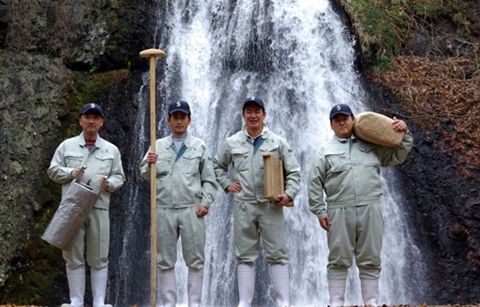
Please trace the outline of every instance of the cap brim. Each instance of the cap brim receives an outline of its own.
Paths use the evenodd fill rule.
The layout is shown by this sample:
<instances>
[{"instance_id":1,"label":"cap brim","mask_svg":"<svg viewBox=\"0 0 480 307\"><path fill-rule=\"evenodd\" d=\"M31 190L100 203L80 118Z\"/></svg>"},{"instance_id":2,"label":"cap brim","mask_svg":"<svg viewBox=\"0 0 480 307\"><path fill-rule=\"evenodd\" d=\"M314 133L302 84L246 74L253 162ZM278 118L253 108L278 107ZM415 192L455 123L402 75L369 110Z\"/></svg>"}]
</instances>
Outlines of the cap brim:
<instances>
[{"instance_id":1,"label":"cap brim","mask_svg":"<svg viewBox=\"0 0 480 307\"><path fill-rule=\"evenodd\" d=\"M171 114L172 114L176 112L180 112L188 115L189 113L190 115L190 112L183 109L176 109L172 110L168 113Z\"/></svg>"},{"instance_id":2,"label":"cap brim","mask_svg":"<svg viewBox=\"0 0 480 307\"><path fill-rule=\"evenodd\" d=\"M349 112L343 111L339 111L341 112L338 112L334 114L331 117L330 115L330 119L332 119L336 116L338 115L342 115L353 116L353 114Z\"/></svg>"},{"instance_id":3,"label":"cap brim","mask_svg":"<svg viewBox=\"0 0 480 307\"><path fill-rule=\"evenodd\" d=\"M79 116L85 115L86 114L90 112L92 113L96 113L100 115L103 119L104 118L104 114L100 111L96 109L90 109L86 111L79 114Z\"/></svg>"},{"instance_id":4,"label":"cap brim","mask_svg":"<svg viewBox=\"0 0 480 307\"><path fill-rule=\"evenodd\" d=\"M249 105L255 105L263 109L264 109L264 106L260 103L256 101L252 100L248 100L250 101L246 101L243 106L243 110L244 109Z\"/></svg>"}]
</instances>

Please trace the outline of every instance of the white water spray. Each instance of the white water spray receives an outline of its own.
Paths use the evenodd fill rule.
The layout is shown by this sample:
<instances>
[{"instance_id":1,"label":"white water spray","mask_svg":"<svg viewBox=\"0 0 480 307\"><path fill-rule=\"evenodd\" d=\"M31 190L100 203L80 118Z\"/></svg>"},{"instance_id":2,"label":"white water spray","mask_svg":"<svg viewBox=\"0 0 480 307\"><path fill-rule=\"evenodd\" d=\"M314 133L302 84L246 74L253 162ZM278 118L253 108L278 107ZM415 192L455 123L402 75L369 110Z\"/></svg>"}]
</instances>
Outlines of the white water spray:
<instances>
[{"instance_id":1,"label":"white water spray","mask_svg":"<svg viewBox=\"0 0 480 307\"><path fill-rule=\"evenodd\" d=\"M314 149L331 137L328 115L331 106L337 103L348 103L356 113L366 109L362 102L366 96L354 67L354 46L348 31L327 0L253 1L242 0L232 1L209 0L205 1L167 1L163 29L157 29L162 39L158 47L167 51L165 76L158 91L164 93L166 103L179 99L189 101L192 111L192 124L189 132L207 141L213 156L226 137L241 129L241 103L247 96L258 95L266 102L267 124L273 131L285 137L294 150L302 168L302 187L293 209L286 209L286 239L289 251L291 303L297 306L316 306L328 304L326 270L328 250L325 233L314 216L309 212L306 185L308 162ZM237 304L236 269L233 242L232 197L221 191L207 218L208 228L203 302L205 306L233 306ZM409 237L398 205L402 200L394 197L394 187L385 183L384 209L386 232L382 253L383 265L380 281L380 302L387 304L403 304L411 302L405 283L408 277L404 269L406 248L416 249L409 244ZM269 306L273 304L270 294L271 285L264 259L257 261L257 283L254 305ZM345 304L350 305L362 305L357 268L349 272ZM186 269L179 248L177 275L179 303L186 304ZM160 137L168 133L162 127Z\"/></svg>"}]
</instances>

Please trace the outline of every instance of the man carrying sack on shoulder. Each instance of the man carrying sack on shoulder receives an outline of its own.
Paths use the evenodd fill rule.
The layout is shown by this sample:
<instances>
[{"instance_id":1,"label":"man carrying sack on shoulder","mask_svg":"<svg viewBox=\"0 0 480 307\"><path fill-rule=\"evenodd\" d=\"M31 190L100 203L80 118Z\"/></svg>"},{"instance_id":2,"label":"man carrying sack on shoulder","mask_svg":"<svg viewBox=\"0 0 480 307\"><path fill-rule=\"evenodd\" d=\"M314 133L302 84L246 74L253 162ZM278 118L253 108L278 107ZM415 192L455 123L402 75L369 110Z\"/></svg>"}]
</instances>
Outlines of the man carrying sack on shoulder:
<instances>
[{"instance_id":1,"label":"man carrying sack on shoulder","mask_svg":"<svg viewBox=\"0 0 480 307\"><path fill-rule=\"evenodd\" d=\"M317 216L321 227L327 231L329 252L327 269L328 287L330 298L330 306L343 306L347 274L354 256L359 270L363 300L365 305L378 306L378 281L381 268L380 256L384 226L381 208L381 198L382 192L380 172L381 167L398 165L404 162L413 144L413 138L405 122L394 118L390 125L392 132L404 133L403 138L397 147L385 147L361 140L354 135L354 124L355 118L349 106L344 104L338 104L331 109L329 118L334 135L332 139L315 151L310 167L308 181L309 203L311 212Z\"/></svg>"},{"instance_id":2,"label":"man carrying sack on shoulder","mask_svg":"<svg viewBox=\"0 0 480 307\"><path fill-rule=\"evenodd\" d=\"M77 136L63 141L56 150L52 159L48 172L50 179L62 185L62 201L66 196L69 188L74 180L87 186L91 186L94 191L98 191L99 195L85 221L81 226L73 240L63 251L63 257L66 262L66 271L70 295L70 304L63 304L62 307L84 307L85 279L85 254L87 263L90 267L90 273L93 303L93 307L99 307L112 306L104 303L108 274L108 260L110 227L109 212L110 194L120 188L125 181L120 152L116 146L100 137L98 132L104 123L104 112L98 104L88 103L83 106L79 115L79 123L83 132Z\"/></svg>"}]
</instances>

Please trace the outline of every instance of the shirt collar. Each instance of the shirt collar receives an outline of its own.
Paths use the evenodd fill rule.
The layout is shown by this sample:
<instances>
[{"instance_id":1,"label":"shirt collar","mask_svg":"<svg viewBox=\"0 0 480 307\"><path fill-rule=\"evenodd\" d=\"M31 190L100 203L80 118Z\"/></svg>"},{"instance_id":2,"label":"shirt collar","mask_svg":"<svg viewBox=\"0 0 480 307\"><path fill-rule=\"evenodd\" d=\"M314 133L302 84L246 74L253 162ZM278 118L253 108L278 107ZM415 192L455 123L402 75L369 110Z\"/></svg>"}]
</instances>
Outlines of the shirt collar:
<instances>
[{"instance_id":1,"label":"shirt collar","mask_svg":"<svg viewBox=\"0 0 480 307\"><path fill-rule=\"evenodd\" d=\"M187 132L186 137L183 143L184 143L185 147L187 147L187 148L191 145L192 141L192 137L191 137L190 133ZM168 140L167 144L166 149L171 148L169 147L175 148L174 146L173 135L171 134L167 137L168 139Z\"/></svg>"},{"instance_id":2,"label":"shirt collar","mask_svg":"<svg viewBox=\"0 0 480 307\"><path fill-rule=\"evenodd\" d=\"M86 141L83 132L81 132L81 133L78 137L78 142L81 147L86 147ZM103 140L98 133L96 139L95 143L95 147L98 148L100 148L103 142Z\"/></svg>"},{"instance_id":3,"label":"shirt collar","mask_svg":"<svg viewBox=\"0 0 480 307\"><path fill-rule=\"evenodd\" d=\"M338 137L335 135L332 137L339 142L344 143L348 142L350 138L352 141L356 141L357 139L353 133L352 136L349 138L342 138Z\"/></svg>"}]
</instances>

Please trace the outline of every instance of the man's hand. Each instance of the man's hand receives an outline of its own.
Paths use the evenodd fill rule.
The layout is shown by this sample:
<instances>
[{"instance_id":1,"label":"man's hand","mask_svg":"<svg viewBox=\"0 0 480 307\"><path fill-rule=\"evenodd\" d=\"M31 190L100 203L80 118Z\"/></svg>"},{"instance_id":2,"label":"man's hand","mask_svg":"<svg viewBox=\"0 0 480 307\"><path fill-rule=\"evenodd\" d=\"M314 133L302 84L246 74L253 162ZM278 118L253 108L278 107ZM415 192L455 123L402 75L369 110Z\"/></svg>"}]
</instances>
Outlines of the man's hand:
<instances>
[{"instance_id":1,"label":"man's hand","mask_svg":"<svg viewBox=\"0 0 480 307\"><path fill-rule=\"evenodd\" d=\"M107 179L104 175L102 178L101 176L100 183L99 187L100 191L101 192L107 192L109 188L109 184Z\"/></svg>"},{"instance_id":2,"label":"man's hand","mask_svg":"<svg viewBox=\"0 0 480 307\"><path fill-rule=\"evenodd\" d=\"M331 224L331 220L326 216L324 217L319 218L319 221L320 225L324 230L328 231Z\"/></svg>"},{"instance_id":3,"label":"man's hand","mask_svg":"<svg viewBox=\"0 0 480 307\"><path fill-rule=\"evenodd\" d=\"M80 180L83 175L86 168L86 166L80 166L82 167L77 167L73 169L71 173L73 179Z\"/></svg>"},{"instance_id":4,"label":"man's hand","mask_svg":"<svg viewBox=\"0 0 480 307\"><path fill-rule=\"evenodd\" d=\"M406 132L408 129L407 124L402 120L400 120L395 117L393 117L392 127L394 131L399 132Z\"/></svg>"},{"instance_id":5,"label":"man's hand","mask_svg":"<svg viewBox=\"0 0 480 307\"><path fill-rule=\"evenodd\" d=\"M289 196L287 194L283 193L283 194L278 195L274 202L275 205L280 206L289 206L289 203L291 200Z\"/></svg>"},{"instance_id":6,"label":"man's hand","mask_svg":"<svg viewBox=\"0 0 480 307\"><path fill-rule=\"evenodd\" d=\"M227 188L227 191L230 192L236 193L241 191L241 186L239 182L233 182L235 183L231 183Z\"/></svg>"},{"instance_id":7,"label":"man's hand","mask_svg":"<svg viewBox=\"0 0 480 307\"><path fill-rule=\"evenodd\" d=\"M197 204L196 213L197 217L203 217L208 214L209 210L208 207L205 206L201 204L199 204L198 206Z\"/></svg>"},{"instance_id":8,"label":"man's hand","mask_svg":"<svg viewBox=\"0 0 480 307\"><path fill-rule=\"evenodd\" d=\"M147 163L152 164L152 163L156 163L158 155L155 153L149 152L146 159Z\"/></svg>"}]
</instances>

